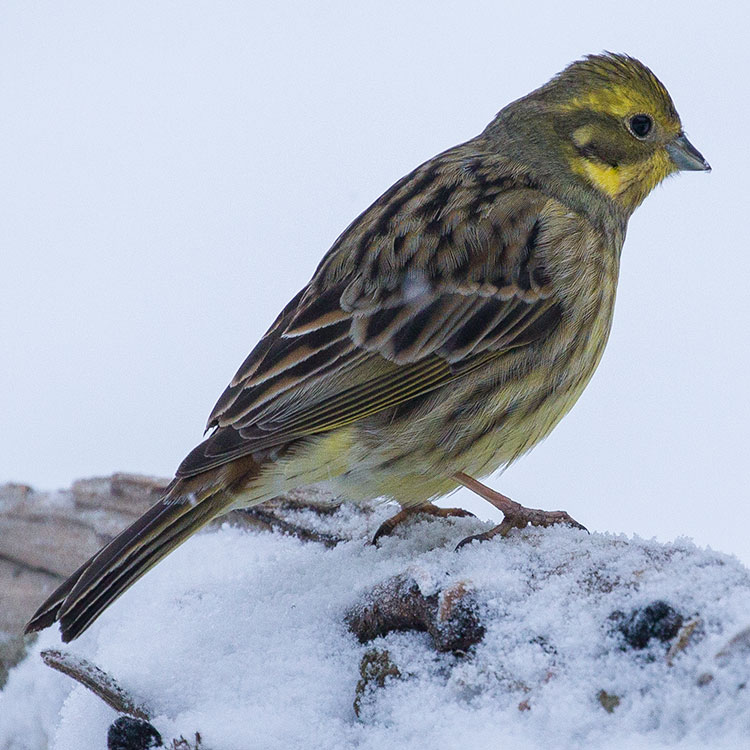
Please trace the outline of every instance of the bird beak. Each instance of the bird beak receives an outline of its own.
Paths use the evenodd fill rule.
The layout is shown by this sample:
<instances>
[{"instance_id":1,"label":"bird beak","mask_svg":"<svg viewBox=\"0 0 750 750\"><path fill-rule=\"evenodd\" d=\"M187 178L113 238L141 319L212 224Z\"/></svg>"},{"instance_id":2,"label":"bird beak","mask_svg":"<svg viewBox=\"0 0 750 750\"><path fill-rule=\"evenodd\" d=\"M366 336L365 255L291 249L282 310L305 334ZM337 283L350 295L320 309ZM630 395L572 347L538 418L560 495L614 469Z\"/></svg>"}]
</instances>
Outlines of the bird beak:
<instances>
[{"instance_id":1,"label":"bird beak","mask_svg":"<svg viewBox=\"0 0 750 750\"><path fill-rule=\"evenodd\" d=\"M687 138L684 133L680 133L675 139L666 145L666 150L679 171L700 171L711 172L711 167L701 154L690 142Z\"/></svg>"}]
</instances>

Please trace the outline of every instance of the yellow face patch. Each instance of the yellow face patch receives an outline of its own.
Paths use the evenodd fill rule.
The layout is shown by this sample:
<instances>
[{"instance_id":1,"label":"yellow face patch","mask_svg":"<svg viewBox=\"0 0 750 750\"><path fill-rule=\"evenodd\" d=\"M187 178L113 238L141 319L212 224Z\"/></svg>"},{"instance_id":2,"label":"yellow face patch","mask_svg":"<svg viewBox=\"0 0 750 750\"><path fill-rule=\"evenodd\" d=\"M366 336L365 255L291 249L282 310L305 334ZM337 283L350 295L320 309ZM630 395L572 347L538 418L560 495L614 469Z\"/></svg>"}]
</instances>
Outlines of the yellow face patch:
<instances>
[{"instance_id":1,"label":"yellow face patch","mask_svg":"<svg viewBox=\"0 0 750 750\"><path fill-rule=\"evenodd\" d=\"M630 87L622 85L613 85L606 88L597 88L577 97L562 105L562 109L568 111L579 109L584 109L594 112L624 118L629 115L641 112L647 112L653 109L653 101L649 101L647 97Z\"/></svg>"},{"instance_id":2,"label":"yellow face patch","mask_svg":"<svg viewBox=\"0 0 750 750\"><path fill-rule=\"evenodd\" d=\"M614 167L590 159L578 157L577 171L583 174L594 186L612 198L616 198L621 191L623 183L632 178L633 166L624 167L620 166Z\"/></svg>"},{"instance_id":3,"label":"yellow face patch","mask_svg":"<svg viewBox=\"0 0 750 750\"><path fill-rule=\"evenodd\" d=\"M578 147L582 147L589 143L592 139L595 131L591 125L583 125L575 130L572 134L572 140Z\"/></svg>"},{"instance_id":4,"label":"yellow face patch","mask_svg":"<svg viewBox=\"0 0 750 750\"><path fill-rule=\"evenodd\" d=\"M575 154L570 164L576 172L585 178L596 188L629 209L633 209L642 202L646 195L664 179L675 171L675 167L665 150L660 150L644 161L613 166Z\"/></svg>"}]
</instances>

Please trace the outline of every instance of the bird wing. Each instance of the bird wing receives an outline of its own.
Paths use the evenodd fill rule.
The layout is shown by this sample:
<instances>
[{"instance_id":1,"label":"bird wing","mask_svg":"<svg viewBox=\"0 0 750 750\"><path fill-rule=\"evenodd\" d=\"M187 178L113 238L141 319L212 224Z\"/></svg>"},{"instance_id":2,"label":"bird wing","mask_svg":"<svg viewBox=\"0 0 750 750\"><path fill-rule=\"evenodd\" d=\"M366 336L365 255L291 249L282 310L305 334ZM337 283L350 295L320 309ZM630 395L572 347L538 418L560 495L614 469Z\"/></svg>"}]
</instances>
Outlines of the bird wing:
<instances>
[{"instance_id":1,"label":"bird wing","mask_svg":"<svg viewBox=\"0 0 750 750\"><path fill-rule=\"evenodd\" d=\"M249 454L283 445L298 438L343 426L436 389L512 349L526 346L544 337L557 326L563 313L544 266L550 240L548 206L555 203L522 174L500 176L481 159L468 159L446 152L401 180L365 212L341 235L319 266L311 281L285 308L239 370L213 409L208 426L215 431L189 454L177 470L177 477L191 476Z\"/></svg>"}]
</instances>

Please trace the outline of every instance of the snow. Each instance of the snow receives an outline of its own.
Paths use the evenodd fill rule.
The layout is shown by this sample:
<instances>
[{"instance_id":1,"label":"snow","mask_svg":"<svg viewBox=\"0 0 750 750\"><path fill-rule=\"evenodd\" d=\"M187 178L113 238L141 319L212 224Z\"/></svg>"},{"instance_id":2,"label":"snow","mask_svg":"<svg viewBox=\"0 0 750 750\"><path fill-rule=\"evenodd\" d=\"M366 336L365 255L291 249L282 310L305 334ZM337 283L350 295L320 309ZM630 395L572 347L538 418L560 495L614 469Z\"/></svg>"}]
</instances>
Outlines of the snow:
<instances>
[{"instance_id":1,"label":"snow","mask_svg":"<svg viewBox=\"0 0 750 750\"><path fill-rule=\"evenodd\" d=\"M678 540L670 544L562 528L530 529L454 552L457 541L488 526L472 518L419 520L405 525L375 548L366 543L392 506L362 511L344 506L332 516L297 515L321 530L334 531L348 539L332 549L279 534L224 526L191 539L127 592L85 635L63 649L91 660L151 708L151 722L165 739L201 734L204 748L227 750L322 748L330 749L397 750L489 747L526 748L733 748L747 747L750 734L750 691L743 688L750 671L750 653L740 637L718 660L715 655L750 624L750 574L736 559ZM118 715L88 690L43 665L38 651L60 647L59 635L51 629L41 634L0 695L0 749L5 750L72 750L105 748L108 727ZM344 616L377 584L402 573L415 578L425 596L461 582L474 590L486 630L483 640L467 655L439 654L426 633L394 632L363 645L347 629ZM644 650L627 648L612 613L627 613L658 600L668 603L688 622L700 618L691 640L667 662L668 643L652 640ZM352 709L362 656L372 648L386 650L401 674L365 695L358 718ZM610 714L598 699L601 690L620 699Z\"/></svg>"}]
</instances>

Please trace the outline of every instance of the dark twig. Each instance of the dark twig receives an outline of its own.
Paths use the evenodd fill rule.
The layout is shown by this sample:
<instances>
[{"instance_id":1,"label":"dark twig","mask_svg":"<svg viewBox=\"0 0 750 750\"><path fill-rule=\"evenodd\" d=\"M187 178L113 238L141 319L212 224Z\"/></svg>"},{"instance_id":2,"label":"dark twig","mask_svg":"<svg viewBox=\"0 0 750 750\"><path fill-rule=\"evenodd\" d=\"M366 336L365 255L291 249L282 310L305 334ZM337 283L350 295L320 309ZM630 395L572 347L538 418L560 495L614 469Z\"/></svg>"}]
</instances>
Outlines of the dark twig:
<instances>
[{"instance_id":1,"label":"dark twig","mask_svg":"<svg viewBox=\"0 0 750 750\"><path fill-rule=\"evenodd\" d=\"M465 583L460 582L441 592L425 597L414 579L404 576L396 576L375 587L360 605L350 610L345 619L350 629L363 643L396 630L409 630L426 631L432 636L436 649L441 652L464 653L483 638L485 630L478 617L478 607L474 596Z\"/></svg>"},{"instance_id":2,"label":"dark twig","mask_svg":"<svg viewBox=\"0 0 750 750\"><path fill-rule=\"evenodd\" d=\"M221 521L230 521L241 519L241 523L256 525L262 528L277 531L307 541L315 542L331 548L345 540L341 537L316 531L293 523L278 516L270 510L259 507L236 510L221 519Z\"/></svg>"}]
</instances>

